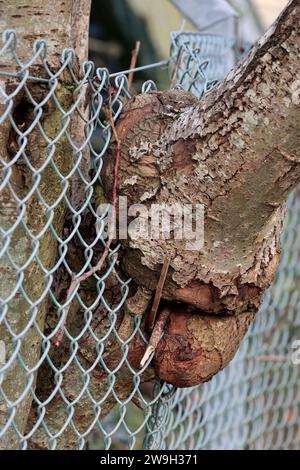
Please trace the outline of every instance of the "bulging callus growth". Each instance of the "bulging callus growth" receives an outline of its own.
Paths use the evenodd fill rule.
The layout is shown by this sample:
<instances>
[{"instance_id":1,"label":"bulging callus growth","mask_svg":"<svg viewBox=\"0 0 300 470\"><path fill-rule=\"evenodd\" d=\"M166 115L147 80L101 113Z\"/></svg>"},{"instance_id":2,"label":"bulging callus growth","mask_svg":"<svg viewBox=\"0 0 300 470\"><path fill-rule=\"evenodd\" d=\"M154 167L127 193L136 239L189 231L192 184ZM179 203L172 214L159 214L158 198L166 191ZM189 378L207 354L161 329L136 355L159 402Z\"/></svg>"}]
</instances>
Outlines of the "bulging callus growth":
<instances>
[{"instance_id":1,"label":"bulging callus growth","mask_svg":"<svg viewBox=\"0 0 300 470\"><path fill-rule=\"evenodd\" d=\"M165 258L170 257L170 266L162 294L171 312L163 337L157 347L154 364L158 376L178 386L190 386L207 380L228 364L235 353L259 307L264 293L273 280L279 260L280 248L279 241L287 196L300 180L300 89L297 73L299 69L300 45L299 33L300 7L298 1L291 1L277 21L243 61L216 89L201 101L184 91L155 92L135 97L125 108L118 122L117 130L121 143L121 157L119 171L119 195L126 196L129 204L143 204L150 210L152 204L188 204L204 206L204 245L200 250L186 249L185 240L140 237L130 238L124 242L123 268L134 280L136 284L154 292ZM103 170L107 196L111 195L115 147L113 142Z\"/></svg>"},{"instance_id":2,"label":"bulging callus growth","mask_svg":"<svg viewBox=\"0 0 300 470\"><path fill-rule=\"evenodd\" d=\"M169 318L168 326L165 333L157 347L154 362L154 370L159 378L174 384L178 387L184 387L197 385L208 380L227 365L233 357L255 314L251 311L237 316L201 315L197 312L190 311L186 306L175 305Z\"/></svg>"}]
</instances>

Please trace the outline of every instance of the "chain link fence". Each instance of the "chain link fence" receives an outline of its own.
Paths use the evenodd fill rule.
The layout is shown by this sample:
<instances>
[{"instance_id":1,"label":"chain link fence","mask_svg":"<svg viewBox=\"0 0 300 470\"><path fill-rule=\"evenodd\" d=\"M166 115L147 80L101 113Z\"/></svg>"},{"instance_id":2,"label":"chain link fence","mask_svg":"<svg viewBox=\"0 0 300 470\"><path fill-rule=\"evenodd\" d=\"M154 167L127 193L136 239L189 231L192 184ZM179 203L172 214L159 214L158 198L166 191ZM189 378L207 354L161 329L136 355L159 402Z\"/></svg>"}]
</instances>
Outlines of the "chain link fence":
<instances>
[{"instance_id":1,"label":"chain link fence","mask_svg":"<svg viewBox=\"0 0 300 470\"><path fill-rule=\"evenodd\" d=\"M126 334L119 314L130 291L130 279L124 279L119 270L119 259L122 253L118 246L111 248L104 269L82 282L68 295L71 279L77 279L95 266L106 244L104 230L107 211L97 209L105 201L101 183L101 171L112 133L111 118L116 121L130 95L128 88L128 71L110 75L107 69L95 69L92 62L82 63L80 73L73 50L62 51L60 68L53 71L47 61L47 42L36 40L31 58L25 64L19 59L16 33L10 30L3 33L3 46L0 51L1 195L0 228L1 232L0 293L1 302L0 327L0 448L41 449L79 448L106 449L244 449L299 448L300 370L290 359L292 342L300 337L299 290L297 284L299 277L300 241L297 226L300 214L299 190L290 197L283 238L283 254L275 283L265 296L262 308L232 363L208 383L189 389L177 389L166 383L142 383L141 376L147 373L147 364L142 369L134 367L130 359L130 347L137 339L146 345L139 317L132 319L130 334ZM237 56L235 42L218 36L182 32L172 34L170 59L147 67L169 67L171 86L183 87L201 98L232 68ZM156 86L151 80L141 86L142 93L151 92Z\"/></svg>"}]
</instances>

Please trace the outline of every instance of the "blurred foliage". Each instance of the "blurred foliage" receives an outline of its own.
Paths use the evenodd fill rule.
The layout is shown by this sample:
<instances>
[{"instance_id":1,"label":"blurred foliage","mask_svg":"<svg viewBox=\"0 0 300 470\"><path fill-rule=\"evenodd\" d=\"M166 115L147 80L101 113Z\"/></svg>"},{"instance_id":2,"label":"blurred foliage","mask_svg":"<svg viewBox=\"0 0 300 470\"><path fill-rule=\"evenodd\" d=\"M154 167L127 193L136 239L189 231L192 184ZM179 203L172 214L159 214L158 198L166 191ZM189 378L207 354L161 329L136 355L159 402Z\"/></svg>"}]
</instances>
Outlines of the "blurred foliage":
<instances>
[{"instance_id":1,"label":"blurred foliage","mask_svg":"<svg viewBox=\"0 0 300 470\"><path fill-rule=\"evenodd\" d=\"M131 52L134 48L137 40L141 41L141 46L137 66L146 65L160 60L160 59L149 34L145 20L134 11L126 0L93 0L92 5L90 27L90 37L98 40L98 45L104 45L96 50L90 49L90 59L94 61L97 66L107 67L111 73L116 72L129 68L131 57ZM159 78L157 70L151 70L150 72L144 71L141 78L143 80L151 78L156 81ZM116 45L115 50L111 47L106 47L107 43L110 46ZM110 54L110 51L117 51L118 53Z\"/></svg>"}]
</instances>

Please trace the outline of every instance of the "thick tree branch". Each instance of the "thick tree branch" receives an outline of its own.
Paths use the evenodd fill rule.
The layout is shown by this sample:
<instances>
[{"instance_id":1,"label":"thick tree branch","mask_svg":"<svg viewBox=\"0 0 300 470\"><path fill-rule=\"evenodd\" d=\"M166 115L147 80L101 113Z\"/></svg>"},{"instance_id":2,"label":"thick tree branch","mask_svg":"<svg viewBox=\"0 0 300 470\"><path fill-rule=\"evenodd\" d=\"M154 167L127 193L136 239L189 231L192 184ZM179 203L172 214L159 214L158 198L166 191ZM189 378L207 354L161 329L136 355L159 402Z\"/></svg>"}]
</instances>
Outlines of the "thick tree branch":
<instances>
[{"instance_id":1,"label":"thick tree branch","mask_svg":"<svg viewBox=\"0 0 300 470\"><path fill-rule=\"evenodd\" d=\"M201 203L205 206L204 246L202 251L188 251L183 241L132 239L123 245L128 252L124 259L124 269L135 279L136 283L154 291L162 264L166 256L172 257L162 297L171 301L179 301L194 308L202 325L201 314L238 315L253 315L259 307L263 293L273 280L280 254L279 239L287 196L300 180L300 86L298 76L300 51L300 1L292 0L275 23L244 60L210 95L199 101L188 93L177 91L158 92L137 97L126 107L118 125L118 134L122 140L119 193L128 197L128 204L143 203L150 207L151 203ZM181 385L191 385L208 378L211 374L204 374L202 368L210 364L209 354L201 358L187 354L184 360L173 359L182 348L195 350L186 334L182 333L182 344L165 344L164 349L173 351L168 366L158 368L160 377ZM223 322L224 331L229 326L238 338L236 347L242 339L235 316L229 322ZM219 352L227 348L222 337L214 338L212 350ZM110 162L107 158L105 178L108 192L112 184ZM228 362L228 358L214 363L208 370L216 372ZM185 381L182 377L194 365L196 373ZM208 331L212 333L214 317L206 317ZM198 356L205 348L200 334Z\"/></svg>"}]
</instances>

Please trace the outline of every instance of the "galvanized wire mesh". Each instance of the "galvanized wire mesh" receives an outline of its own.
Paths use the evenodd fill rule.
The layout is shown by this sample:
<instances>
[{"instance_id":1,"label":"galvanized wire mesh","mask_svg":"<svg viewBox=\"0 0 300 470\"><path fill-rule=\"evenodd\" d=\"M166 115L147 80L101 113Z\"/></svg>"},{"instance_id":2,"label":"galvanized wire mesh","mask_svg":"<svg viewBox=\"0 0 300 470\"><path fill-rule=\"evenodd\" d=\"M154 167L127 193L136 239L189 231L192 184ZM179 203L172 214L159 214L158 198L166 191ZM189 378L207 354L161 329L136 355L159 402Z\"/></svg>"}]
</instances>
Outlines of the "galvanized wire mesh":
<instances>
[{"instance_id":1,"label":"galvanized wire mesh","mask_svg":"<svg viewBox=\"0 0 300 470\"><path fill-rule=\"evenodd\" d=\"M104 226L105 211L97 212L98 204L102 201L101 170L112 132L108 111L108 94L112 91L113 118L117 119L126 100L130 98L126 73L110 75L106 69L95 69L91 62L83 63L79 74L73 50L63 50L60 68L54 71L47 66L47 43L37 40L31 58L23 64L17 54L17 38L14 31L6 31L3 36L0 76L1 138L1 214L0 226L2 241L1 257L0 376L0 442L2 448L61 448L66 441L73 448L128 448L173 449L224 448L287 448L299 446L299 369L289 361L290 342L299 335L298 293L296 283L299 274L297 264L300 245L297 232L297 223L300 207L297 192L291 197L283 242L283 256L276 282L265 298L264 305L233 363L207 384L191 389L177 390L165 383L140 385L143 369L134 368L129 360L129 346L139 335L146 344L137 316L130 337L122 337L117 313L122 308L129 291L129 279L123 279L118 270L118 247L111 248L104 272L94 273L92 281L76 288L70 297L65 296L73 273L78 277L94 266L105 245ZM219 37L182 34L173 35L170 65L172 85L182 86L201 97L232 67L234 43ZM122 394L122 380L128 381L128 369L131 377L130 393ZM64 325L64 338L58 349L52 343ZM109 362L105 353L115 343L117 352L113 360ZM148 92L155 87L154 82L145 82L141 91ZM70 308L66 325L64 321L68 304ZM121 378L126 367L126 379Z\"/></svg>"},{"instance_id":2,"label":"galvanized wire mesh","mask_svg":"<svg viewBox=\"0 0 300 470\"><path fill-rule=\"evenodd\" d=\"M238 42L233 38L212 34L204 34L196 32L173 32L171 36L170 66L172 82L186 90L191 92L196 96L201 97L212 89L233 67L243 54L250 46L248 43Z\"/></svg>"}]
</instances>

